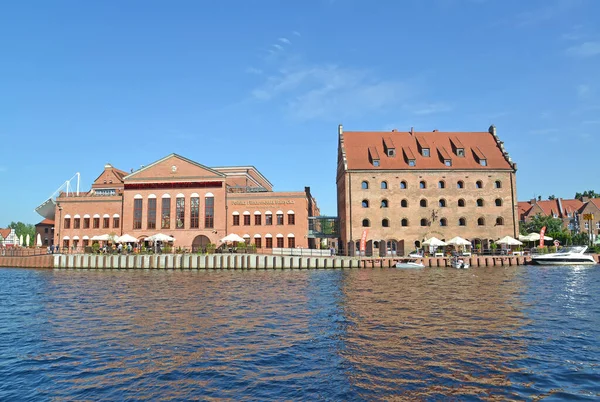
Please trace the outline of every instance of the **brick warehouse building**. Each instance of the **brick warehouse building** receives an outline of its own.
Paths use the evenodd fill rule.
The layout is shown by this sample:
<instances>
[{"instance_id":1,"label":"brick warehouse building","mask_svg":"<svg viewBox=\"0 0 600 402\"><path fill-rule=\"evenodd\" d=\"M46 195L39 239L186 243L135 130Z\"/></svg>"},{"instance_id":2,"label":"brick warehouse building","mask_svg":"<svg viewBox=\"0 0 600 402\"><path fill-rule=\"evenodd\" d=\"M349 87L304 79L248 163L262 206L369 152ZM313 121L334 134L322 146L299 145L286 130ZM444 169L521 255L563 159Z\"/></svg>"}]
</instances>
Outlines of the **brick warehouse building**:
<instances>
[{"instance_id":1,"label":"brick warehouse building","mask_svg":"<svg viewBox=\"0 0 600 402\"><path fill-rule=\"evenodd\" d=\"M348 254L355 255L363 232L367 231L366 255L404 254L421 246L422 241L433 236L443 240L458 236L468 239L474 244L481 243L484 249L489 247L490 242L507 235L516 237L518 233L518 220L516 186L516 163L512 162L492 125L487 132L416 132L412 129L408 132L344 132L342 125L338 127L337 200L340 223L340 245L345 245Z\"/></svg>"},{"instance_id":2,"label":"brick warehouse building","mask_svg":"<svg viewBox=\"0 0 600 402\"><path fill-rule=\"evenodd\" d=\"M108 234L129 234L140 240L157 233L163 233L175 237L174 246L196 250L210 243L220 245L219 240L231 233L238 234L261 249L269 249L277 247L293 247L314 248L314 240L307 237L309 216L319 215L318 207L307 186L304 191L288 192L274 192L272 184L253 166L209 168L174 153L162 159L131 173L127 173L107 164L89 192L76 195L72 193L62 193L56 198L55 219L55 244L71 248L80 248L90 244L93 236Z\"/></svg>"}]
</instances>

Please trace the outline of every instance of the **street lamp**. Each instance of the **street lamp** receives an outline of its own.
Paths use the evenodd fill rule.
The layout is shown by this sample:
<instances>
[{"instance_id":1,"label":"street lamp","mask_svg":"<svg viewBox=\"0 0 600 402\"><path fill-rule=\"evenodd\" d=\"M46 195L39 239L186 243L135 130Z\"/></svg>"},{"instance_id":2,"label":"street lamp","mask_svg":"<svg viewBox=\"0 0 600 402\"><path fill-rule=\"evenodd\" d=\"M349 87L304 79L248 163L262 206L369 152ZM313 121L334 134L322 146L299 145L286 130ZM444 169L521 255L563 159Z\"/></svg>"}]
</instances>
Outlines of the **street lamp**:
<instances>
[{"instance_id":1,"label":"street lamp","mask_svg":"<svg viewBox=\"0 0 600 402\"><path fill-rule=\"evenodd\" d=\"M60 230L62 222L62 206L59 204L57 204L57 205L59 212L58 233L57 231L57 246L60 251L61 240L60 235Z\"/></svg>"}]
</instances>

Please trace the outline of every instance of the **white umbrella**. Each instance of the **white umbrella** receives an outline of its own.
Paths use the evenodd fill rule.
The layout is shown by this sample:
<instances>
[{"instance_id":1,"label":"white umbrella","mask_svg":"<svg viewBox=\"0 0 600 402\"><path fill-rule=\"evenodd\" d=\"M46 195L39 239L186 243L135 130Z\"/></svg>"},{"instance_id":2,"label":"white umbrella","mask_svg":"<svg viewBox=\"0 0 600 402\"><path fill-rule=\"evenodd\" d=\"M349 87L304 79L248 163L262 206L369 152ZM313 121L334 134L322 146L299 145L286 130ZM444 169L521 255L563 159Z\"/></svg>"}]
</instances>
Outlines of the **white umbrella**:
<instances>
[{"instance_id":1,"label":"white umbrella","mask_svg":"<svg viewBox=\"0 0 600 402\"><path fill-rule=\"evenodd\" d=\"M236 234L232 233L221 239L221 242L225 243L232 242L244 242L245 240L244 238Z\"/></svg>"},{"instance_id":2,"label":"white umbrella","mask_svg":"<svg viewBox=\"0 0 600 402\"><path fill-rule=\"evenodd\" d=\"M518 238L521 241L532 241L529 236L530 235L519 235Z\"/></svg>"},{"instance_id":3,"label":"white umbrella","mask_svg":"<svg viewBox=\"0 0 600 402\"><path fill-rule=\"evenodd\" d=\"M36 245L38 247L42 247L42 243L41 234L39 233L37 234Z\"/></svg>"},{"instance_id":4,"label":"white umbrella","mask_svg":"<svg viewBox=\"0 0 600 402\"><path fill-rule=\"evenodd\" d=\"M539 241L540 239L540 234L538 233L531 233L527 236L530 242L531 241ZM544 236L544 240L553 240L553 238L548 236Z\"/></svg>"},{"instance_id":5,"label":"white umbrella","mask_svg":"<svg viewBox=\"0 0 600 402\"><path fill-rule=\"evenodd\" d=\"M510 246L515 246L524 244L521 241L517 240L510 236L506 236L496 241L496 244L502 244Z\"/></svg>"},{"instance_id":6,"label":"white umbrella","mask_svg":"<svg viewBox=\"0 0 600 402\"><path fill-rule=\"evenodd\" d=\"M165 242L174 241L175 239L176 238L160 233L157 233L144 239L147 241L160 241Z\"/></svg>"},{"instance_id":7,"label":"white umbrella","mask_svg":"<svg viewBox=\"0 0 600 402\"><path fill-rule=\"evenodd\" d=\"M105 235L98 235L94 236L89 240L96 241L108 241L112 239L112 236L108 234L103 234Z\"/></svg>"},{"instance_id":8,"label":"white umbrella","mask_svg":"<svg viewBox=\"0 0 600 402\"><path fill-rule=\"evenodd\" d=\"M23 239L23 235L20 235L19 240L19 246L22 246L24 243Z\"/></svg>"},{"instance_id":9,"label":"white umbrella","mask_svg":"<svg viewBox=\"0 0 600 402\"><path fill-rule=\"evenodd\" d=\"M26 247L29 247L30 243L30 236L28 233L26 236Z\"/></svg>"},{"instance_id":10,"label":"white umbrella","mask_svg":"<svg viewBox=\"0 0 600 402\"><path fill-rule=\"evenodd\" d=\"M447 241L447 244L452 245L462 246L471 245L471 242L467 240L457 236Z\"/></svg>"},{"instance_id":11,"label":"white umbrella","mask_svg":"<svg viewBox=\"0 0 600 402\"><path fill-rule=\"evenodd\" d=\"M426 240L421 244L425 245L437 247L441 246L445 246L448 245L444 242L440 240L435 237L430 237L432 238Z\"/></svg>"},{"instance_id":12,"label":"white umbrella","mask_svg":"<svg viewBox=\"0 0 600 402\"><path fill-rule=\"evenodd\" d=\"M124 235L119 237L117 241L119 243L132 243L130 242L137 243L138 241L138 239L128 234L126 234Z\"/></svg>"}]
</instances>

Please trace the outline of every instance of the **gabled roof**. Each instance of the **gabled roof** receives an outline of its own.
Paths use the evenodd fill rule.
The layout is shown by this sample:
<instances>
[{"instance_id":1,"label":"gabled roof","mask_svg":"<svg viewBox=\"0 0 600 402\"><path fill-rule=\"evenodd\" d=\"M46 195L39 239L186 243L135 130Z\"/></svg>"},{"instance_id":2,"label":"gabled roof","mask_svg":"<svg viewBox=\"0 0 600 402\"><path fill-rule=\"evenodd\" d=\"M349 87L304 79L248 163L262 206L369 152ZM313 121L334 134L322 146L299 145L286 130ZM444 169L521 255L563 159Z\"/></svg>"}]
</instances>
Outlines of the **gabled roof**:
<instances>
[{"instance_id":1,"label":"gabled roof","mask_svg":"<svg viewBox=\"0 0 600 402\"><path fill-rule=\"evenodd\" d=\"M11 229L9 228L5 229L0 229L0 235L3 239L7 239L8 235L11 233Z\"/></svg>"},{"instance_id":2,"label":"gabled roof","mask_svg":"<svg viewBox=\"0 0 600 402\"><path fill-rule=\"evenodd\" d=\"M223 173L191 160L189 159L174 153L172 153L152 163L137 170L130 174L127 175L122 179L126 180L130 179L141 173L151 169L157 165L171 158L176 158L202 169L208 171L216 176L225 178L223 177L227 176Z\"/></svg>"},{"instance_id":3,"label":"gabled roof","mask_svg":"<svg viewBox=\"0 0 600 402\"><path fill-rule=\"evenodd\" d=\"M489 132L408 132L390 131L384 132L344 131L342 145L345 151L348 169L384 169L407 169L411 170L434 169L449 169L444 164L443 160L433 157L425 157L418 153L413 153L411 149L418 149L417 140L427 144L431 149L438 148L452 149L451 139L463 144L465 149L465 157L453 158L452 169L466 169L489 170L499 169L506 170L512 170L516 168L508 161L508 155L503 153L494 135ZM387 157L383 150L384 139L390 137L399 153L401 148L406 158ZM379 149L384 156L380 160L380 167L373 167L369 160L367 148ZM487 166L482 166L470 150L472 150L487 160ZM416 166L409 166L407 159L416 159Z\"/></svg>"},{"instance_id":4,"label":"gabled roof","mask_svg":"<svg viewBox=\"0 0 600 402\"><path fill-rule=\"evenodd\" d=\"M532 204L529 202L527 201L523 201L525 202L518 202L518 213L520 218L522 215L526 215L531 209L532 208Z\"/></svg>"},{"instance_id":5,"label":"gabled roof","mask_svg":"<svg viewBox=\"0 0 600 402\"><path fill-rule=\"evenodd\" d=\"M35 225L35 226L42 225L54 225L55 223L55 221L48 219L44 219L44 220Z\"/></svg>"}]
</instances>

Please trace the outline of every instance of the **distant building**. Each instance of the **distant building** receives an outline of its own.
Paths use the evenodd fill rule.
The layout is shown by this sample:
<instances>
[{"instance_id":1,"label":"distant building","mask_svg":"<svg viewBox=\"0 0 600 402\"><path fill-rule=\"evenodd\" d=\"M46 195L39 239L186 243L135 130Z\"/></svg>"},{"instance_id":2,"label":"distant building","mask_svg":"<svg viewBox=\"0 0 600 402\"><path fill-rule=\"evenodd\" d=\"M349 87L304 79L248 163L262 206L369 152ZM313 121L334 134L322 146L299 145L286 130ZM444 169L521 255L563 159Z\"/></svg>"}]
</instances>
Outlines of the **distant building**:
<instances>
[{"instance_id":1,"label":"distant building","mask_svg":"<svg viewBox=\"0 0 600 402\"><path fill-rule=\"evenodd\" d=\"M42 245L46 247L54 245L54 227L55 221L48 219L44 219L44 220L35 225L36 232L36 236L33 241L37 243L37 236L39 235L42 241Z\"/></svg>"},{"instance_id":2,"label":"distant building","mask_svg":"<svg viewBox=\"0 0 600 402\"><path fill-rule=\"evenodd\" d=\"M315 247L315 240L308 238L308 217L320 213L308 186L302 191L275 192L271 183L253 166L208 167L178 155L172 154L129 174L108 164L94 182L90 191L79 195L62 193L56 200L55 224L55 242L63 247L77 248L91 244L91 238L98 235L113 234L118 235L129 234L140 240L157 233L167 234L175 238L175 246L196 250L204 248L210 243L220 246L220 239L231 233L237 234L260 249L307 247Z\"/></svg>"},{"instance_id":3,"label":"distant building","mask_svg":"<svg viewBox=\"0 0 600 402\"><path fill-rule=\"evenodd\" d=\"M8 247L15 246L19 244L19 240L16 234L15 229L5 228L7 229L0 229L0 245L3 246Z\"/></svg>"},{"instance_id":4,"label":"distant building","mask_svg":"<svg viewBox=\"0 0 600 402\"><path fill-rule=\"evenodd\" d=\"M367 234L366 255L403 255L420 246L424 239L434 236L444 241L459 235L488 249L490 242L508 235L517 236L518 224L516 186L516 163L512 162L493 126L484 132L416 132L412 129L408 132L391 131L385 132L346 132L340 124L338 129L337 190L338 214L340 221L340 241L351 254L356 254L363 233Z\"/></svg>"}]
</instances>

